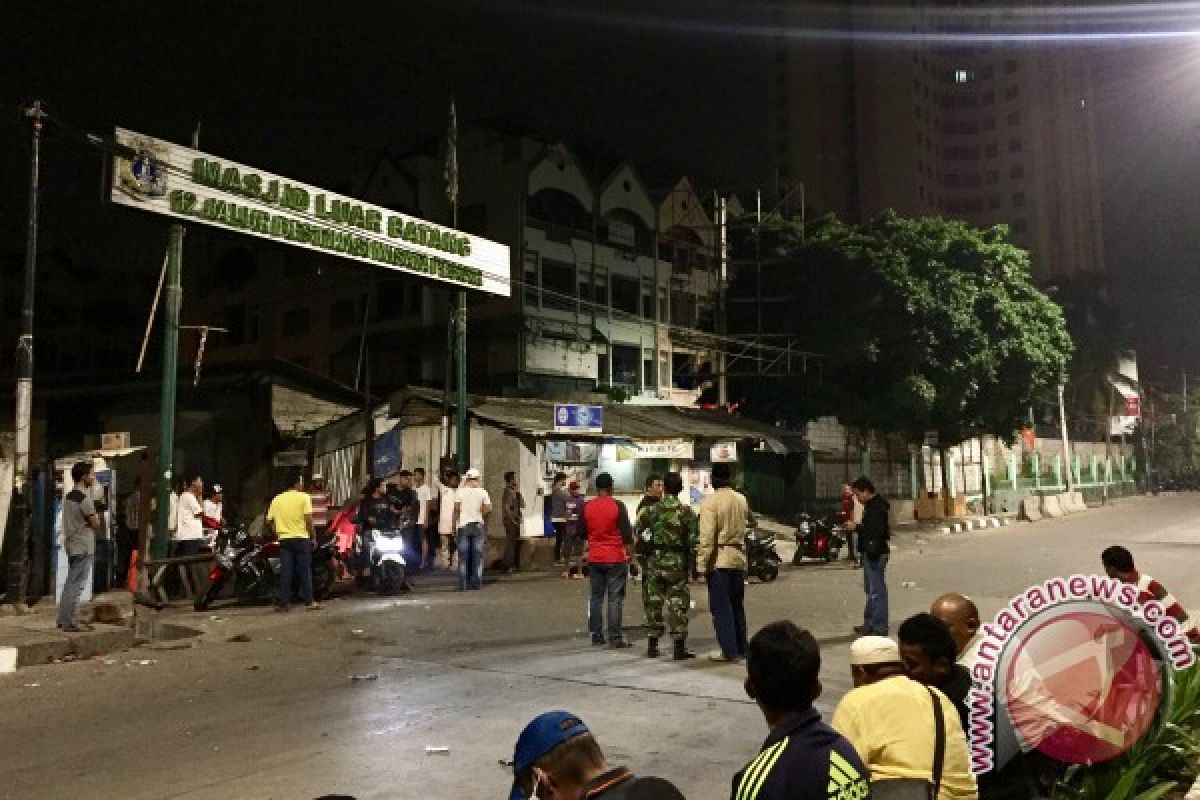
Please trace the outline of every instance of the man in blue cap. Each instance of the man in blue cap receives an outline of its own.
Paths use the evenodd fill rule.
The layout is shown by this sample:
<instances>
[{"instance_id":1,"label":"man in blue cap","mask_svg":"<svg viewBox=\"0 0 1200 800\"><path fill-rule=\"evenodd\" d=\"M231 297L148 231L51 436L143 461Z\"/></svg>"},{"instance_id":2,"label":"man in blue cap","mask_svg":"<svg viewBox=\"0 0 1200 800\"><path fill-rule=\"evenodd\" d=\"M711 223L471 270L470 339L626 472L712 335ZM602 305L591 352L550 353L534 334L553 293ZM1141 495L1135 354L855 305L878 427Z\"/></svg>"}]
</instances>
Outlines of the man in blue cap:
<instances>
[{"instance_id":1,"label":"man in blue cap","mask_svg":"<svg viewBox=\"0 0 1200 800\"><path fill-rule=\"evenodd\" d=\"M564 710L542 713L527 725L517 740L513 756L514 779L509 800L685 800L684 796L669 782L655 777L637 777L625 767L609 768L599 746L584 723L576 716Z\"/></svg>"}]
</instances>

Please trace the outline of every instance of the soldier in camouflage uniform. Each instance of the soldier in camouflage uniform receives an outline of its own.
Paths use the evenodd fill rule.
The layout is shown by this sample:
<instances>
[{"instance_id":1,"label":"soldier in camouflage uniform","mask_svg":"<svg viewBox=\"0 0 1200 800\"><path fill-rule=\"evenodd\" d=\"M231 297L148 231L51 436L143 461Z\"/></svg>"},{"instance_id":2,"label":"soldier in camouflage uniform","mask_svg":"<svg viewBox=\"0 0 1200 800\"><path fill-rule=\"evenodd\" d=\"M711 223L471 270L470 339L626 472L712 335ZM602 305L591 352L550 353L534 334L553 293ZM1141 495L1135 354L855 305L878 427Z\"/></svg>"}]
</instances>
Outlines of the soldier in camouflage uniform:
<instances>
[{"instance_id":1,"label":"soldier in camouflage uniform","mask_svg":"<svg viewBox=\"0 0 1200 800\"><path fill-rule=\"evenodd\" d=\"M677 495L682 491L683 483L679 473L668 473L664 480L664 495L660 501L646 506L638 515L636 550L644 565L643 599L648 637L647 657L657 657L659 637L668 629L674 641L674 659L681 660L695 656L686 649L690 596L689 579L694 569L694 556L698 542L698 520L691 508L681 503Z\"/></svg>"}]
</instances>

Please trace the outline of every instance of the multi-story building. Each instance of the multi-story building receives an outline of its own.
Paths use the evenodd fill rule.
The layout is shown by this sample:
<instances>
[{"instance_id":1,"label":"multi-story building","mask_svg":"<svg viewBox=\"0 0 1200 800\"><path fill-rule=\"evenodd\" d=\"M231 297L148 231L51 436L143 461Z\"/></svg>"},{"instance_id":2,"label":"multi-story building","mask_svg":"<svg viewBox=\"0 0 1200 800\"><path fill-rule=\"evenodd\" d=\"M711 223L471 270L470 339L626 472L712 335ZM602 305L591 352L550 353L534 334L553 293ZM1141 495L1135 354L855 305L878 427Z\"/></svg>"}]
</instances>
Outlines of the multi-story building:
<instances>
[{"instance_id":1,"label":"multi-story building","mask_svg":"<svg viewBox=\"0 0 1200 800\"><path fill-rule=\"evenodd\" d=\"M566 146L479 128L465 128L457 140L461 180L457 227L509 245L512 259L511 297L471 295L468 328L468 363L472 392L518 391L552 397L616 386L637 398L693 401L712 370L713 327L717 294L716 230L704 203L686 177L657 192L647 186L633 163L585 164ZM215 359L248 359L270 353L349 383L357 382L364 348L370 363L372 388L378 392L408 384L441 385L445 375L448 321L453 292L435 283L294 248L224 234L211 235L189 294L196 309L184 316L230 329L210 356ZM453 215L444 191L443 160L435 150L380 161L354 191L369 202L437 222L450 223ZM364 309L369 307L366 343L363 347Z\"/></svg>"},{"instance_id":2,"label":"multi-story building","mask_svg":"<svg viewBox=\"0 0 1200 800\"><path fill-rule=\"evenodd\" d=\"M985 2L923 2L905 9L905 40L887 43L855 41L817 42L789 38L787 28L802 22L803 6L776 3L774 22L780 33L771 44L772 93L770 109L773 155L783 194L803 183L808 206L855 221L869 218L889 208L906 215L936 214L982 226L1007 223L1013 240L1030 251L1036 278L1104 270L1090 72L1083 49L987 42L964 37L950 41L921 37L951 32L982 33L1004 28L1007 16L1017 14L1010 3L991 15ZM845 3L843 25L848 30L877 22L872 15L878 3ZM789 202L793 209L798 205L797 192Z\"/></svg>"}]
</instances>

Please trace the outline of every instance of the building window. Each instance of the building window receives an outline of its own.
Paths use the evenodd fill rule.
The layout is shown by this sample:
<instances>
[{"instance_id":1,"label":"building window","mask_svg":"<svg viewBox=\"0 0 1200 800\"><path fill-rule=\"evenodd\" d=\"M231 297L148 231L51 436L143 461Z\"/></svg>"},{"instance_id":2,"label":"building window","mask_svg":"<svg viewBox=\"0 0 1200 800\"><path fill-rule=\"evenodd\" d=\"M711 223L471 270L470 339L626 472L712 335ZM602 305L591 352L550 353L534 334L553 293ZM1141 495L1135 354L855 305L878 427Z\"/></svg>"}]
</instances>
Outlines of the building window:
<instances>
[{"instance_id":1,"label":"building window","mask_svg":"<svg viewBox=\"0 0 1200 800\"><path fill-rule=\"evenodd\" d=\"M1004 74L1014 74L1017 70L1017 61L1014 59L1009 59L1004 62Z\"/></svg>"},{"instance_id":2,"label":"building window","mask_svg":"<svg viewBox=\"0 0 1200 800\"><path fill-rule=\"evenodd\" d=\"M346 298L330 304L330 329L337 329L345 328L354 325L355 321L356 302L354 298Z\"/></svg>"},{"instance_id":3,"label":"building window","mask_svg":"<svg viewBox=\"0 0 1200 800\"><path fill-rule=\"evenodd\" d=\"M994 157L998 156L998 145L995 143L990 143L985 146L985 157Z\"/></svg>"},{"instance_id":4,"label":"building window","mask_svg":"<svg viewBox=\"0 0 1200 800\"><path fill-rule=\"evenodd\" d=\"M998 183L998 170L987 170L985 177L985 184L989 185L993 185Z\"/></svg>"},{"instance_id":5,"label":"building window","mask_svg":"<svg viewBox=\"0 0 1200 800\"><path fill-rule=\"evenodd\" d=\"M541 287L543 291L542 303L544 307L565 310L574 310L576 305L576 299L574 295L576 288L576 268L574 264L559 260L543 258L541 262Z\"/></svg>"},{"instance_id":6,"label":"building window","mask_svg":"<svg viewBox=\"0 0 1200 800\"><path fill-rule=\"evenodd\" d=\"M1014 152L1018 152L1022 150L1022 141L1019 139L1011 139L1008 145L1008 149L1010 153Z\"/></svg>"},{"instance_id":7,"label":"building window","mask_svg":"<svg viewBox=\"0 0 1200 800\"><path fill-rule=\"evenodd\" d=\"M523 278L525 285L525 303L527 307L537 308L539 304L538 258L536 253L528 252L525 256Z\"/></svg>"},{"instance_id":8,"label":"building window","mask_svg":"<svg viewBox=\"0 0 1200 800\"><path fill-rule=\"evenodd\" d=\"M994 130L996 126L995 119L990 117L988 117L983 119L982 126L982 130L987 131Z\"/></svg>"},{"instance_id":9,"label":"building window","mask_svg":"<svg viewBox=\"0 0 1200 800\"><path fill-rule=\"evenodd\" d=\"M290 309L283 314L282 323L282 333L286 336L299 336L308 334L310 327L310 312L308 308L299 308L297 309Z\"/></svg>"},{"instance_id":10,"label":"building window","mask_svg":"<svg viewBox=\"0 0 1200 800\"><path fill-rule=\"evenodd\" d=\"M612 373L611 380L613 384L618 385L635 386L639 384L639 374L641 366L641 348L636 346L617 345L612 345Z\"/></svg>"},{"instance_id":11,"label":"building window","mask_svg":"<svg viewBox=\"0 0 1200 800\"><path fill-rule=\"evenodd\" d=\"M1019 124L1021 119L1020 111L1015 111L1008 114L1007 118L1007 122L1010 126Z\"/></svg>"},{"instance_id":12,"label":"building window","mask_svg":"<svg viewBox=\"0 0 1200 800\"><path fill-rule=\"evenodd\" d=\"M982 104L986 106L994 104L995 98L995 92L990 90L983 93L982 98Z\"/></svg>"},{"instance_id":13,"label":"building window","mask_svg":"<svg viewBox=\"0 0 1200 800\"><path fill-rule=\"evenodd\" d=\"M617 275L613 275L612 280L612 305L614 310L635 314L639 313L639 306L640 289L637 280Z\"/></svg>"},{"instance_id":14,"label":"building window","mask_svg":"<svg viewBox=\"0 0 1200 800\"><path fill-rule=\"evenodd\" d=\"M1015 180L1018 179L1022 179L1024 176L1024 172L1023 165L1015 165L1010 168L1010 178Z\"/></svg>"},{"instance_id":15,"label":"building window","mask_svg":"<svg viewBox=\"0 0 1200 800\"><path fill-rule=\"evenodd\" d=\"M1012 194L1011 200L1013 207L1023 207L1025 204L1025 194L1022 192L1016 192Z\"/></svg>"},{"instance_id":16,"label":"building window","mask_svg":"<svg viewBox=\"0 0 1200 800\"><path fill-rule=\"evenodd\" d=\"M1005 91L1005 99L1012 100L1017 98L1019 94L1019 89L1015 86L1008 86Z\"/></svg>"},{"instance_id":17,"label":"building window","mask_svg":"<svg viewBox=\"0 0 1200 800\"><path fill-rule=\"evenodd\" d=\"M959 68L954 71L953 76L954 82L958 84L965 84L974 79L973 71L967 69Z\"/></svg>"}]
</instances>

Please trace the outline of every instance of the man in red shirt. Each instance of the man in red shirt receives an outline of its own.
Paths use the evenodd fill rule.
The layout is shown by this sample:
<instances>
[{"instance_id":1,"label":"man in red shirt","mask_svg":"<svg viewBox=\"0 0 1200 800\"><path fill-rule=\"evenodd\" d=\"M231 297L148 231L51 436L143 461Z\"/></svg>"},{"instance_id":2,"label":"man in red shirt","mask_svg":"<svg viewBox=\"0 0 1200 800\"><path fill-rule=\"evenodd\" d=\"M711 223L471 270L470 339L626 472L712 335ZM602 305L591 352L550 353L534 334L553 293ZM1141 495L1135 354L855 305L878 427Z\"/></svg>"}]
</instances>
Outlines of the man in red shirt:
<instances>
[{"instance_id":1,"label":"man in red shirt","mask_svg":"<svg viewBox=\"0 0 1200 800\"><path fill-rule=\"evenodd\" d=\"M589 628L592 644L620 649L632 646L624 637L621 626L623 604L633 553L633 532L627 509L623 503L613 498L613 479L609 473L599 473L594 480L598 495L584 505L582 522L587 542L587 557L591 590L589 608ZM605 637L604 615L605 605L608 613L607 641Z\"/></svg>"},{"instance_id":2,"label":"man in red shirt","mask_svg":"<svg viewBox=\"0 0 1200 800\"><path fill-rule=\"evenodd\" d=\"M1137 571L1131 553L1124 547L1115 545L1107 548L1101 553L1102 563L1108 576L1137 586L1139 591L1138 603L1143 605L1152 599L1159 602L1170 616L1175 619L1193 644L1200 644L1200 630L1194 622L1190 620L1187 612L1174 596L1169 593L1163 585L1149 575Z\"/></svg>"}]
</instances>

